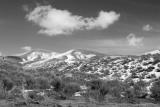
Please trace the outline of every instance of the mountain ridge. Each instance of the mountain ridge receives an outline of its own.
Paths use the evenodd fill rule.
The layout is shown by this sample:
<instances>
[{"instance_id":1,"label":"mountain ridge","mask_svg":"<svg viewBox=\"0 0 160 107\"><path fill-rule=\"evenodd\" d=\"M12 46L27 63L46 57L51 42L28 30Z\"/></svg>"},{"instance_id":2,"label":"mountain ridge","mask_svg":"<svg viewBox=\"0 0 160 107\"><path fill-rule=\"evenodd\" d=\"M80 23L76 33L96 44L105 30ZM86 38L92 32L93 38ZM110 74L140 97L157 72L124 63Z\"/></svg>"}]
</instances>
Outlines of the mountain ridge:
<instances>
[{"instance_id":1,"label":"mountain ridge","mask_svg":"<svg viewBox=\"0 0 160 107\"><path fill-rule=\"evenodd\" d=\"M58 53L50 51L38 50L32 50L18 56L1 56L0 61L0 68L3 70L19 70L21 66L23 68L22 72L28 73L34 75L40 75L44 73L51 73L55 75L59 75L64 77L67 75L71 75L72 78L77 78L75 79L86 81L98 79L108 80L117 79L123 81L132 81L136 82L137 81L142 80L150 84L147 86L150 87L154 81L156 81L159 77L160 79L160 55L159 51L155 51L145 54L137 56L130 55L122 56L112 56L106 55L99 53L86 50L82 50L78 49L78 50L73 49L63 53Z\"/></svg>"}]
</instances>

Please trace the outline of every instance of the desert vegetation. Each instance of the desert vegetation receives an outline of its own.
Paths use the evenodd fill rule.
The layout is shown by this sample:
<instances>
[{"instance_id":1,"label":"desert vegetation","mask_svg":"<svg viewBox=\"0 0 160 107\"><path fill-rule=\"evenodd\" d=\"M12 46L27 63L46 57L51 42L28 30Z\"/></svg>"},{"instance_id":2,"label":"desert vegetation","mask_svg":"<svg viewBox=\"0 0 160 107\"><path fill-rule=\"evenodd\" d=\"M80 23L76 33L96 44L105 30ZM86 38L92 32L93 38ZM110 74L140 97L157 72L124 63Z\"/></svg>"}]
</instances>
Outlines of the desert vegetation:
<instances>
[{"instance_id":1,"label":"desert vegetation","mask_svg":"<svg viewBox=\"0 0 160 107\"><path fill-rule=\"evenodd\" d=\"M57 62L54 66L54 64L49 67L32 69L31 68L27 69L21 64L15 61L14 62L9 60L4 61L2 60L0 64L0 104L3 107L14 107L18 106L27 107L73 107L108 107L138 107L140 106L145 107L149 107L145 105L153 104L150 106L153 107L159 106L160 98L160 79L154 74L147 75L156 68L150 65L147 70L142 68L144 67L138 66L135 70L134 65L130 67L126 65L135 59L131 57L122 59L118 58L113 59L109 57L107 59L103 58L97 59L97 58L89 60L83 62L79 61L72 64L71 65L65 62ZM153 62L144 62L151 64L158 64L159 58L158 56L154 56ZM130 69L130 76L126 77L125 79L121 79L121 77L127 75L127 70ZM147 60L148 56L144 56L138 60ZM123 70L119 69L120 64L125 66ZM106 78L104 79L100 77L106 77L110 76L111 74L113 78ZM150 82L144 80L149 78L150 75ZM123 75L120 73L124 73ZM121 70L121 72L118 71Z\"/></svg>"},{"instance_id":2,"label":"desert vegetation","mask_svg":"<svg viewBox=\"0 0 160 107\"><path fill-rule=\"evenodd\" d=\"M119 104L127 103L128 104L136 104L153 102L158 103L160 98L159 85L160 83L158 79L153 85L151 89L152 94L149 96L147 93L146 88L146 84L148 84L141 80L136 82L131 81L107 80L103 80L99 79L83 82L76 81L76 79L65 79L65 81L63 81L63 77L59 76L52 75L45 77L46 74L33 77L33 75L29 75L28 73L24 73L15 71L11 72L17 75L11 75L7 74L7 71L1 71L2 73L0 74L2 78L0 80L0 101L4 103L3 101L6 101L9 106L12 104L12 106L40 106L45 107L48 103L48 106L62 107L66 104L68 104L68 107L74 107L75 101L77 105L77 107L79 107L78 104L87 107L87 105L92 104L98 105L103 107L104 105ZM86 88L85 89L81 88L81 86L85 86ZM78 93L78 95L75 94Z\"/></svg>"}]
</instances>

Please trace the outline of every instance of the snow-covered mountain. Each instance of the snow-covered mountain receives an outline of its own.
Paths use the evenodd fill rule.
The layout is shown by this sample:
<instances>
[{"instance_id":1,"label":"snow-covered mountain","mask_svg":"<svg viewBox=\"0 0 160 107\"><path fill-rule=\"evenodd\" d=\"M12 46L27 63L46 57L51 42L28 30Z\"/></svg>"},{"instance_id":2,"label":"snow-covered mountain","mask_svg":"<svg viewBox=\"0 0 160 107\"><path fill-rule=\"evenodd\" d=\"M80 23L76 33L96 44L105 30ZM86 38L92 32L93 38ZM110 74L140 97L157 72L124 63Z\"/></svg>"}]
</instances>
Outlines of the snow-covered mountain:
<instances>
[{"instance_id":1,"label":"snow-covered mountain","mask_svg":"<svg viewBox=\"0 0 160 107\"><path fill-rule=\"evenodd\" d=\"M151 51L144 54L146 55L151 54L152 55L156 54L160 54L160 50L153 50L155 51Z\"/></svg>"},{"instance_id":2,"label":"snow-covered mountain","mask_svg":"<svg viewBox=\"0 0 160 107\"><path fill-rule=\"evenodd\" d=\"M77 79L86 81L94 79L106 79L104 80L111 79L118 79L124 81L134 81L143 80L151 84L153 82L160 78L160 53L158 50L151 52L146 53L138 56L109 56L95 52L90 51L86 50L77 49L73 49L63 53L59 53L50 51L42 50L33 50L25 53L18 56L1 57L0 62L0 68L5 69L12 68L16 69L16 67L18 67L22 66L24 70L24 72L35 73L40 73L49 72L54 74L57 75L57 74L63 76L71 75L72 77ZM16 64L20 62L20 66Z\"/></svg>"},{"instance_id":3,"label":"snow-covered mountain","mask_svg":"<svg viewBox=\"0 0 160 107\"><path fill-rule=\"evenodd\" d=\"M76 50L70 50L66 52L62 53L50 52L52 51L33 50L24 54L24 55L19 56L24 60L20 63L24 64L24 68L29 70L41 70L45 71L45 70L62 72L66 73L70 72L80 72L89 75L95 75L96 78L106 79L108 78L112 79L114 78L118 78L122 80L127 80L125 79L131 78L134 80L140 79L141 78L145 80L145 81L149 81L160 77L160 53L158 50L151 52L149 52L139 56L117 56L115 57L109 56L95 52L84 50L78 49L74 49Z\"/></svg>"},{"instance_id":4,"label":"snow-covered mountain","mask_svg":"<svg viewBox=\"0 0 160 107\"><path fill-rule=\"evenodd\" d=\"M78 49L73 49L63 53L59 53L45 50L41 50L39 49L37 50L32 50L22 54L15 56L1 56L0 59L0 70L4 72L3 73L7 74L12 73L20 73L19 75L23 76L23 72L26 75L32 75L33 77L42 76L47 76L51 74L58 76L65 79L67 78L83 82L96 79L110 80L117 79L126 82L126 81L132 83L141 80L145 81L147 84L147 93L150 93L150 88L154 82L160 79L160 51L158 50L153 51L137 56L111 56L99 53L86 50Z\"/></svg>"},{"instance_id":5,"label":"snow-covered mountain","mask_svg":"<svg viewBox=\"0 0 160 107\"><path fill-rule=\"evenodd\" d=\"M34 62L42 60L48 59L55 56L57 53L58 55L58 53L45 50L42 50L38 49L36 50L32 50L19 55L17 55L21 58L22 58L23 61L22 62L23 64L28 63Z\"/></svg>"},{"instance_id":6,"label":"snow-covered mountain","mask_svg":"<svg viewBox=\"0 0 160 107\"><path fill-rule=\"evenodd\" d=\"M98 56L102 56L105 54L102 54L90 51L78 49L74 50L75 49L71 50L70 50L64 53L59 54L55 56L55 58L60 59L64 58L65 62L72 63L73 63L79 60L87 60L94 57Z\"/></svg>"},{"instance_id":7,"label":"snow-covered mountain","mask_svg":"<svg viewBox=\"0 0 160 107\"><path fill-rule=\"evenodd\" d=\"M44 50L32 50L25 53L19 55L20 59L21 57L23 61L20 63L23 64L29 67L36 66L41 66L47 63L47 62L56 61L62 61L70 64L73 63L77 62L78 61L87 60L94 57L101 57L106 55L99 53L85 50L79 49L73 49L66 52L62 53L53 52Z\"/></svg>"}]
</instances>

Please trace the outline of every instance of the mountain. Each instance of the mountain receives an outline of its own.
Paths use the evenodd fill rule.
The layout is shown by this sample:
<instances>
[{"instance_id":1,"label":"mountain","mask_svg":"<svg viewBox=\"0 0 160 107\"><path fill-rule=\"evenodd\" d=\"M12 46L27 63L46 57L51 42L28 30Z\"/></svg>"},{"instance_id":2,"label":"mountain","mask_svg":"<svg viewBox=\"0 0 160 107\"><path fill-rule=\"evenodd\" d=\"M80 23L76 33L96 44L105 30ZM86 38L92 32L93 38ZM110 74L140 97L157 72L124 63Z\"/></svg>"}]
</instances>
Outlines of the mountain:
<instances>
[{"instance_id":1,"label":"mountain","mask_svg":"<svg viewBox=\"0 0 160 107\"><path fill-rule=\"evenodd\" d=\"M41 65L48 63L46 62L57 61L62 61L70 64L81 60L87 60L94 57L101 57L106 55L96 52L95 52L79 49L73 49L66 52L62 53L53 52L44 50L32 50L18 56L18 57L22 58L23 61L21 63L25 65L30 67L35 66L43 66Z\"/></svg>"},{"instance_id":2,"label":"mountain","mask_svg":"<svg viewBox=\"0 0 160 107\"><path fill-rule=\"evenodd\" d=\"M114 78L118 78L122 80L125 80L129 78L133 78L133 80L136 80L141 78L145 80L145 81L149 81L160 77L160 54L158 50L151 52L145 53L144 55L136 56L108 56L104 54L99 53L86 50L78 49L74 49L63 53L58 53L49 51L39 50L33 50L24 54L20 56L23 60L21 63L25 69L30 70L41 70L45 71L45 70L62 72L66 73L70 72L79 72L90 75L95 76L95 78L101 78L103 79L108 78L112 79Z\"/></svg>"},{"instance_id":3,"label":"mountain","mask_svg":"<svg viewBox=\"0 0 160 107\"><path fill-rule=\"evenodd\" d=\"M102 79L106 80L117 79L123 81L131 81L135 82L139 80L143 80L147 82L148 83L148 87L151 87L151 84L159 78L160 78L160 51L158 50L150 52L137 56L110 56L96 52L91 51L87 50L77 49L73 49L63 53L59 53L50 51L42 50L32 50L30 51L17 56L9 56L1 57L0 64L0 68L8 70L9 67L11 72L13 67L15 71L16 66L17 67L22 66L23 70L23 72L31 74L36 76L39 75L46 75L46 73L50 73L64 77L68 75L76 80L85 81L96 79Z\"/></svg>"},{"instance_id":4,"label":"mountain","mask_svg":"<svg viewBox=\"0 0 160 107\"><path fill-rule=\"evenodd\" d=\"M104 54L99 54L101 53L89 51L80 49L74 49L76 50L72 49L74 50L70 50L64 53L62 53L58 55L57 54L54 58L60 59L64 59L66 61L64 62L73 63L78 60L87 60L93 57L98 56L104 56Z\"/></svg>"},{"instance_id":5,"label":"mountain","mask_svg":"<svg viewBox=\"0 0 160 107\"><path fill-rule=\"evenodd\" d=\"M146 55L151 54L151 55L156 54L160 54L160 50L153 50L155 51L151 51L144 54Z\"/></svg>"},{"instance_id":6,"label":"mountain","mask_svg":"<svg viewBox=\"0 0 160 107\"><path fill-rule=\"evenodd\" d=\"M22 62L23 64L30 63L42 60L48 59L56 55L57 54L59 53L49 51L47 50L38 49L36 50L32 50L22 54L18 55L18 57L20 57L23 61Z\"/></svg>"}]
</instances>

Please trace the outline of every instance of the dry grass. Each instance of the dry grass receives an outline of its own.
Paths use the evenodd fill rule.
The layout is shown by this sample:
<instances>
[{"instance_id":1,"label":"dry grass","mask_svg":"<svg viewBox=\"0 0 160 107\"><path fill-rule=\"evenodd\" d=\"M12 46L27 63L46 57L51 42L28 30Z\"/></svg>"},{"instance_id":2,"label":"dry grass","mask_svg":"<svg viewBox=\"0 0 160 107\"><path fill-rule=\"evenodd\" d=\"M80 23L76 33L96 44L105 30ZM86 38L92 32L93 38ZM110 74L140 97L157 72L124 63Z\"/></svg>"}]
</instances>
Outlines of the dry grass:
<instances>
[{"instance_id":1,"label":"dry grass","mask_svg":"<svg viewBox=\"0 0 160 107\"><path fill-rule=\"evenodd\" d=\"M90 103L82 102L78 102L74 100L49 100L44 101L39 104L32 104L26 105L23 101L18 103L5 101L6 100L1 100L0 103L0 107L69 107L70 104L71 106L72 107L160 107L160 105L156 104L149 103L143 104L113 104L115 103L101 104Z\"/></svg>"}]
</instances>

